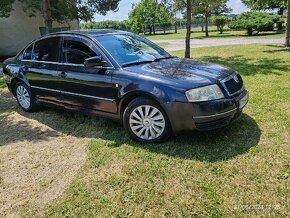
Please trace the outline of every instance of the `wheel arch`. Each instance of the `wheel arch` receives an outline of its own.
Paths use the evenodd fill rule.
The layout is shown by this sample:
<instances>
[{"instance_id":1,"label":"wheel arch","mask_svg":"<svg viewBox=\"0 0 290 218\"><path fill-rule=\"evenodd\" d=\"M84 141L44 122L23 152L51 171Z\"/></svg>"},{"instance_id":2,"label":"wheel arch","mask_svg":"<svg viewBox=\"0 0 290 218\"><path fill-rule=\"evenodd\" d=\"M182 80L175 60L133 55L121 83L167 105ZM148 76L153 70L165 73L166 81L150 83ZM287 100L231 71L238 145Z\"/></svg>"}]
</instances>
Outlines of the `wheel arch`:
<instances>
[{"instance_id":1,"label":"wheel arch","mask_svg":"<svg viewBox=\"0 0 290 218\"><path fill-rule=\"evenodd\" d=\"M126 108L130 103L131 102L135 99L139 97L147 97L157 102L162 108L166 113L165 107L164 109L163 103L160 99L153 95L153 94L141 91L135 91L127 94L123 97L119 104L119 113L121 120L122 120L124 112Z\"/></svg>"},{"instance_id":2,"label":"wheel arch","mask_svg":"<svg viewBox=\"0 0 290 218\"><path fill-rule=\"evenodd\" d=\"M15 87L18 82L22 82L28 86L29 88L30 86L27 81L24 80L19 78L20 77L15 77L11 79L10 88L11 86L11 91L15 97Z\"/></svg>"}]
</instances>

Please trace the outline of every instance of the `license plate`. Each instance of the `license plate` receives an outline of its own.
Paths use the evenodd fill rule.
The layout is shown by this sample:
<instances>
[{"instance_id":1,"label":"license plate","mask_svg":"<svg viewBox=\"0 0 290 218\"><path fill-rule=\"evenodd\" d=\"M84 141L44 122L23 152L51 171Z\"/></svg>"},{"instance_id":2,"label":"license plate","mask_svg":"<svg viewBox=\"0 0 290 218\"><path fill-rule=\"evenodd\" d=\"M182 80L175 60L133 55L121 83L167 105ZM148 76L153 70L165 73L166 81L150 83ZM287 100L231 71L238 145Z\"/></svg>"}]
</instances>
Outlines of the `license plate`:
<instances>
[{"instance_id":1,"label":"license plate","mask_svg":"<svg viewBox=\"0 0 290 218\"><path fill-rule=\"evenodd\" d=\"M239 101L239 110L242 110L248 102L249 98L249 94L248 93L240 100Z\"/></svg>"}]
</instances>

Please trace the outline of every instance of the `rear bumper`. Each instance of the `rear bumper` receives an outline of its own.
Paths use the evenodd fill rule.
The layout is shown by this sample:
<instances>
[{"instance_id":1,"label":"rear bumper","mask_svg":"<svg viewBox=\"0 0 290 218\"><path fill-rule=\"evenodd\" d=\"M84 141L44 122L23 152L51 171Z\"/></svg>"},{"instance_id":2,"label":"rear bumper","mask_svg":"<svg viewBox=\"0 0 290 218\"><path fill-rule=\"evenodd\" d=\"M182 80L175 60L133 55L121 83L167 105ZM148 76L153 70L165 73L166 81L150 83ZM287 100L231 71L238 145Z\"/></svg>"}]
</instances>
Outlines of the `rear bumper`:
<instances>
[{"instance_id":1,"label":"rear bumper","mask_svg":"<svg viewBox=\"0 0 290 218\"><path fill-rule=\"evenodd\" d=\"M241 114L243 109L247 103L249 98L248 92L246 90L234 98L228 99L223 99L209 102L197 103L190 103L176 102L168 103L164 105L170 120L173 132L176 133L187 130L208 130L217 129L225 126L229 124L238 118Z\"/></svg>"}]
</instances>

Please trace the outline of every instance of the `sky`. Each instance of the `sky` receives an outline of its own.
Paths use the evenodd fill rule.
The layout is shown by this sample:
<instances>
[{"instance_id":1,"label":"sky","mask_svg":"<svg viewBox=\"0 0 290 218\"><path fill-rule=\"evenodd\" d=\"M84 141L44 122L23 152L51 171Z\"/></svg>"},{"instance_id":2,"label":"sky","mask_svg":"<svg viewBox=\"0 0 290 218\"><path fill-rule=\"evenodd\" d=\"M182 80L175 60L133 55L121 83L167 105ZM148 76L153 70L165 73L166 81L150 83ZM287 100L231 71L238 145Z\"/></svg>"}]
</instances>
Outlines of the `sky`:
<instances>
[{"instance_id":1,"label":"sky","mask_svg":"<svg viewBox=\"0 0 290 218\"><path fill-rule=\"evenodd\" d=\"M123 20L128 19L128 14L131 9L132 3L137 3L141 1L139 0L121 0L119 4L119 8L118 12L114 13L115 12L110 12L105 16L99 15L95 15L95 19L96 21L111 20ZM240 1L242 0L229 0L228 5L229 7L233 9L233 12L231 13L238 14L242 12L248 10L246 6Z\"/></svg>"}]
</instances>

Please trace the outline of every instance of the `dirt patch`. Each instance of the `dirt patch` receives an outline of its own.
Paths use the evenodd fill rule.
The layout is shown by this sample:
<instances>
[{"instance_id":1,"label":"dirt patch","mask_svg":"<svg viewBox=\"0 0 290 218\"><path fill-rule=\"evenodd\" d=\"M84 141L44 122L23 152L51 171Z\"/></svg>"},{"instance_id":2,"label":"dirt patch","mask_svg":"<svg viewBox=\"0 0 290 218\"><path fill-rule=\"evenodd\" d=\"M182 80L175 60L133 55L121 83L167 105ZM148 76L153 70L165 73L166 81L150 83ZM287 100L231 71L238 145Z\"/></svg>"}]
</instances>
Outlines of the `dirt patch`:
<instances>
[{"instance_id":1,"label":"dirt patch","mask_svg":"<svg viewBox=\"0 0 290 218\"><path fill-rule=\"evenodd\" d=\"M85 146L88 140L87 138L81 138L67 134L53 128L39 119L34 119L34 117L47 117L45 119L50 119L46 112L41 112L34 115L27 115L23 114L19 111L17 111L15 101L12 101L13 97L5 91L5 93L1 92L1 100L5 99L5 104L0 111L0 194L0 217L13 217L18 216L20 211L26 211L32 209L40 216L45 205L60 196L72 180L84 162L86 157ZM50 118L57 122L59 114L56 113L55 117Z\"/></svg>"}]
</instances>

